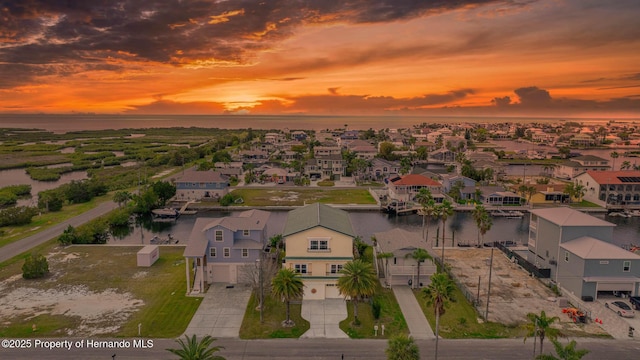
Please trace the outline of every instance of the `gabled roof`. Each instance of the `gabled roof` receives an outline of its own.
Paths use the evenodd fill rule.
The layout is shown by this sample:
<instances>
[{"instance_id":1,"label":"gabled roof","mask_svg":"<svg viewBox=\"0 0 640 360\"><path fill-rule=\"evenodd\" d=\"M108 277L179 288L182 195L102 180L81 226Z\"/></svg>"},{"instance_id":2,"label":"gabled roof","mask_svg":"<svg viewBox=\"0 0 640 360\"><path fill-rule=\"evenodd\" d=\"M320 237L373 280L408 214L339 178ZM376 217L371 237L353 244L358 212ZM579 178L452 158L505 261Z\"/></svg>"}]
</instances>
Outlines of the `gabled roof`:
<instances>
[{"instance_id":1,"label":"gabled roof","mask_svg":"<svg viewBox=\"0 0 640 360\"><path fill-rule=\"evenodd\" d=\"M585 173L590 176L599 184L640 184L640 181L635 182L633 181L622 181L622 179L629 180L627 179L635 180L632 178L640 178L640 171L588 171Z\"/></svg>"},{"instance_id":2,"label":"gabled roof","mask_svg":"<svg viewBox=\"0 0 640 360\"><path fill-rule=\"evenodd\" d=\"M183 256L188 257L201 257L205 255L207 250L208 242L206 238L205 233L201 230L213 219L209 218L197 218L192 228L187 245L183 254Z\"/></svg>"},{"instance_id":3,"label":"gabled roof","mask_svg":"<svg viewBox=\"0 0 640 360\"><path fill-rule=\"evenodd\" d=\"M582 161L598 161L600 162L609 160L593 155L581 155L583 156L574 157L573 160Z\"/></svg>"},{"instance_id":4,"label":"gabled roof","mask_svg":"<svg viewBox=\"0 0 640 360\"><path fill-rule=\"evenodd\" d=\"M263 230L267 224L270 214L269 212L254 209L252 210L248 210L241 213L236 216L231 216L220 218L210 219L206 226L203 227L201 231L204 232L217 226L222 226L232 231L245 230Z\"/></svg>"},{"instance_id":5,"label":"gabled roof","mask_svg":"<svg viewBox=\"0 0 640 360\"><path fill-rule=\"evenodd\" d=\"M409 174L404 176L398 180L392 181L393 185L406 185L427 186L440 186L440 183L430 178L417 174Z\"/></svg>"},{"instance_id":6,"label":"gabled roof","mask_svg":"<svg viewBox=\"0 0 640 360\"><path fill-rule=\"evenodd\" d=\"M640 260L640 255L633 253L613 244L590 237L585 236L560 244L560 247L574 254L583 259L609 259Z\"/></svg>"},{"instance_id":7,"label":"gabled roof","mask_svg":"<svg viewBox=\"0 0 640 360\"><path fill-rule=\"evenodd\" d=\"M283 232L284 237L319 226L353 237L355 236L350 219L347 212L324 204L316 203L289 211Z\"/></svg>"},{"instance_id":8,"label":"gabled roof","mask_svg":"<svg viewBox=\"0 0 640 360\"><path fill-rule=\"evenodd\" d=\"M412 251L419 248L427 249L427 245L420 235L400 228L395 228L385 232L379 232L373 234L381 251L385 253L393 253L399 250Z\"/></svg>"},{"instance_id":9,"label":"gabled roof","mask_svg":"<svg viewBox=\"0 0 640 360\"><path fill-rule=\"evenodd\" d=\"M176 182L228 182L229 178L219 172L215 171L197 171L191 167L178 177L177 176Z\"/></svg>"},{"instance_id":10,"label":"gabled roof","mask_svg":"<svg viewBox=\"0 0 640 360\"><path fill-rule=\"evenodd\" d=\"M532 209L530 212L555 224L562 226L603 226L612 227L616 226L615 224L608 222L584 213L567 207L556 207L558 208L538 209Z\"/></svg>"}]
</instances>

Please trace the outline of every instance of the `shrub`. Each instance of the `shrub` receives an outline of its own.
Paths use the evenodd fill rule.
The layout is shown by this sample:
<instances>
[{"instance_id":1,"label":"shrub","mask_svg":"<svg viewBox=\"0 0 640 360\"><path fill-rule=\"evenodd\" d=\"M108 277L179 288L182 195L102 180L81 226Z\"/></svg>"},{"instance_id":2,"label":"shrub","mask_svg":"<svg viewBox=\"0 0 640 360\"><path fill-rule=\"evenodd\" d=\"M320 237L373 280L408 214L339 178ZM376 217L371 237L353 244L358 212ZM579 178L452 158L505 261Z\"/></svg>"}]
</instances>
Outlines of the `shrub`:
<instances>
[{"instance_id":1,"label":"shrub","mask_svg":"<svg viewBox=\"0 0 640 360\"><path fill-rule=\"evenodd\" d=\"M22 225L29 224L34 216L38 214L38 210L33 207L17 206L19 207L13 207L2 210L0 210L0 227L5 226L18 225Z\"/></svg>"},{"instance_id":2,"label":"shrub","mask_svg":"<svg viewBox=\"0 0 640 360\"><path fill-rule=\"evenodd\" d=\"M23 278L28 279L34 279L43 277L49 273L49 269L47 259L43 255L39 254L33 254L26 258L25 262L22 268L23 274L22 273Z\"/></svg>"},{"instance_id":3,"label":"shrub","mask_svg":"<svg viewBox=\"0 0 640 360\"><path fill-rule=\"evenodd\" d=\"M376 318L376 320L380 318L381 310L381 306L380 302L377 298L373 298L371 305L372 313L375 320Z\"/></svg>"},{"instance_id":4,"label":"shrub","mask_svg":"<svg viewBox=\"0 0 640 360\"><path fill-rule=\"evenodd\" d=\"M227 194L223 196L220 200L220 205L223 206L227 206L231 205L234 201L234 198L232 194L228 193Z\"/></svg>"}]
</instances>

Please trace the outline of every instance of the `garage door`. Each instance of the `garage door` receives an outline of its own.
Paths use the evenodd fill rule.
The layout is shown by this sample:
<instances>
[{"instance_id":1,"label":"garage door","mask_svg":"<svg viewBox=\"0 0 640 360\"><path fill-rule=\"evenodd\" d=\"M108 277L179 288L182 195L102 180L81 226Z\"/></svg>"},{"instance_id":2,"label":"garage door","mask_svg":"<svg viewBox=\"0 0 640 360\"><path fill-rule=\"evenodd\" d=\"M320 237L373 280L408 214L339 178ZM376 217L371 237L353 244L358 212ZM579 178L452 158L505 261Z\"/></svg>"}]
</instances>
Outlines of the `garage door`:
<instances>
[{"instance_id":1,"label":"garage door","mask_svg":"<svg viewBox=\"0 0 640 360\"><path fill-rule=\"evenodd\" d=\"M342 296L340 295L338 287L334 284L326 284L326 287L325 296L327 299L332 298L341 298Z\"/></svg>"},{"instance_id":2,"label":"garage door","mask_svg":"<svg viewBox=\"0 0 640 360\"><path fill-rule=\"evenodd\" d=\"M598 282L597 289L599 291L626 291L633 292L634 290L634 283L608 283Z\"/></svg>"},{"instance_id":3,"label":"garage door","mask_svg":"<svg viewBox=\"0 0 640 360\"><path fill-rule=\"evenodd\" d=\"M220 282L227 283L231 282L230 279L230 272L229 265L211 265L212 274L211 275L212 282Z\"/></svg>"}]
</instances>

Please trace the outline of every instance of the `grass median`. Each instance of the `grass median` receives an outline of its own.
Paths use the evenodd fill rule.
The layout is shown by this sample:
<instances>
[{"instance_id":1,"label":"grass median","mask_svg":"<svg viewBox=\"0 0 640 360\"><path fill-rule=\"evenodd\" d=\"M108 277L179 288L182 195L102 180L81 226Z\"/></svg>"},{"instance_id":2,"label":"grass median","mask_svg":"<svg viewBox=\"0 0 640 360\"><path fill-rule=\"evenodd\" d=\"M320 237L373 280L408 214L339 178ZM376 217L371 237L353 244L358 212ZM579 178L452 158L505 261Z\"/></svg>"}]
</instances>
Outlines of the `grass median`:
<instances>
[{"instance_id":1,"label":"grass median","mask_svg":"<svg viewBox=\"0 0 640 360\"><path fill-rule=\"evenodd\" d=\"M347 302L348 318L340 322L340 328L351 338L362 338L381 339L400 334L409 335L408 327L392 290L380 287L375 296L380 305L381 310L379 319L374 319L371 303L367 301L358 303L358 318L361 325L354 325L354 316L353 305L351 301ZM379 329L377 336L373 326L378 325ZM382 324L385 328L385 332L382 336Z\"/></svg>"},{"instance_id":2,"label":"grass median","mask_svg":"<svg viewBox=\"0 0 640 360\"><path fill-rule=\"evenodd\" d=\"M251 295L240 330L240 339L247 339L286 338L298 338L310 328L309 322L301 317L301 303L292 303L290 306L290 316L296 325L292 327L284 327L280 324L286 319L286 306L284 302L275 299L271 296L265 296L265 305L263 315L264 321L260 323L260 313L258 309L258 302L255 293Z\"/></svg>"}]
</instances>

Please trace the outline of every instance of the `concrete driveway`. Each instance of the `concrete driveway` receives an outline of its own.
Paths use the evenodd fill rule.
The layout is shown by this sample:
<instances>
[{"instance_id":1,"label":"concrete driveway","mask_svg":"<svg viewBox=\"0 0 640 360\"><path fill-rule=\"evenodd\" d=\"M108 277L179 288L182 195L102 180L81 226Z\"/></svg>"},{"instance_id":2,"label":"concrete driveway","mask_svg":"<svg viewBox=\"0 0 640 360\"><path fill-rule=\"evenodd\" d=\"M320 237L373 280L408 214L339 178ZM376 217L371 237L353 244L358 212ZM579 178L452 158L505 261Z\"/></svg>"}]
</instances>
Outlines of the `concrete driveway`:
<instances>
[{"instance_id":1,"label":"concrete driveway","mask_svg":"<svg viewBox=\"0 0 640 360\"><path fill-rule=\"evenodd\" d=\"M240 329L251 292L250 287L236 284L233 288L227 288L227 284L221 284L217 283L210 286L184 334L191 336L195 333L198 337L208 335L217 338L238 338Z\"/></svg>"},{"instance_id":2,"label":"concrete driveway","mask_svg":"<svg viewBox=\"0 0 640 360\"><path fill-rule=\"evenodd\" d=\"M302 317L310 322L310 329L301 336L301 338L349 338L339 327L339 322L348 317L345 299L326 299L324 300L303 300L301 310Z\"/></svg>"}]
</instances>

